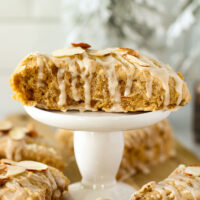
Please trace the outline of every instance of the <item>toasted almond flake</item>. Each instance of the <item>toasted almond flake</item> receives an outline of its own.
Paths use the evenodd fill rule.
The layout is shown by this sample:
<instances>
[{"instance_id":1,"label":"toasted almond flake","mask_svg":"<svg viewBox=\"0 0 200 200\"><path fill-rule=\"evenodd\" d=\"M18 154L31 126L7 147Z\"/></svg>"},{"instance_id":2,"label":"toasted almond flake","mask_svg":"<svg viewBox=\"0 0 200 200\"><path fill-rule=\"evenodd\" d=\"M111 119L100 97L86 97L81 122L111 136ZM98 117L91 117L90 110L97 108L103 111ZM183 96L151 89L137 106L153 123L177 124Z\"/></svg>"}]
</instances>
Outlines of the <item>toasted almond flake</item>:
<instances>
[{"instance_id":1,"label":"toasted almond flake","mask_svg":"<svg viewBox=\"0 0 200 200\"><path fill-rule=\"evenodd\" d=\"M16 165L17 162L7 159L1 159L1 163L3 164Z\"/></svg>"},{"instance_id":2,"label":"toasted almond flake","mask_svg":"<svg viewBox=\"0 0 200 200\"><path fill-rule=\"evenodd\" d=\"M4 185L4 184L10 179L4 175L0 175L0 186Z\"/></svg>"},{"instance_id":3,"label":"toasted almond flake","mask_svg":"<svg viewBox=\"0 0 200 200\"><path fill-rule=\"evenodd\" d=\"M67 48L60 49L53 52L52 55L55 57L62 57L71 56L79 54L83 54L85 51L83 48L79 47L73 48L75 47L69 48L71 47L65 47Z\"/></svg>"},{"instance_id":4,"label":"toasted almond flake","mask_svg":"<svg viewBox=\"0 0 200 200\"><path fill-rule=\"evenodd\" d=\"M11 122L9 121L4 121L0 122L0 132L7 132L11 130L13 126Z\"/></svg>"},{"instance_id":5,"label":"toasted almond flake","mask_svg":"<svg viewBox=\"0 0 200 200\"><path fill-rule=\"evenodd\" d=\"M128 53L131 55L136 56L134 57L139 57L139 53L136 49L136 51Z\"/></svg>"},{"instance_id":6,"label":"toasted almond flake","mask_svg":"<svg viewBox=\"0 0 200 200\"><path fill-rule=\"evenodd\" d=\"M200 177L200 166L190 166L186 168L184 172L186 175L192 176L196 176Z\"/></svg>"},{"instance_id":7,"label":"toasted almond flake","mask_svg":"<svg viewBox=\"0 0 200 200\"><path fill-rule=\"evenodd\" d=\"M48 169L48 166L42 163L34 161L21 161L17 163L17 165L25 168L28 170L33 171L43 171Z\"/></svg>"},{"instance_id":8,"label":"toasted almond flake","mask_svg":"<svg viewBox=\"0 0 200 200\"><path fill-rule=\"evenodd\" d=\"M134 64L135 63L143 67L149 67L150 65L149 64L142 61L136 57L128 54L124 56L130 61L130 62Z\"/></svg>"},{"instance_id":9,"label":"toasted almond flake","mask_svg":"<svg viewBox=\"0 0 200 200\"><path fill-rule=\"evenodd\" d=\"M20 174L21 174L27 170L23 167L19 166L9 166L7 170L6 177L10 177L19 175Z\"/></svg>"},{"instance_id":10,"label":"toasted almond flake","mask_svg":"<svg viewBox=\"0 0 200 200\"><path fill-rule=\"evenodd\" d=\"M10 135L11 139L15 140L19 140L23 139L28 132L29 132L28 128L22 127L17 127L13 129L9 132L9 137Z\"/></svg>"},{"instance_id":11,"label":"toasted almond flake","mask_svg":"<svg viewBox=\"0 0 200 200\"><path fill-rule=\"evenodd\" d=\"M184 79L183 75L179 72L177 72L177 74L183 81Z\"/></svg>"},{"instance_id":12,"label":"toasted almond flake","mask_svg":"<svg viewBox=\"0 0 200 200\"><path fill-rule=\"evenodd\" d=\"M72 43L70 44L74 47L80 47L86 49L91 47L92 46L86 43Z\"/></svg>"},{"instance_id":13,"label":"toasted almond flake","mask_svg":"<svg viewBox=\"0 0 200 200\"><path fill-rule=\"evenodd\" d=\"M106 48L108 49L100 50L88 50L88 53L93 56L105 56L115 52L116 48Z\"/></svg>"},{"instance_id":14,"label":"toasted almond flake","mask_svg":"<svg viewBox=\"0 0 200 200\"><path fill-rule=\"evenodd\" d=\"M0 165L0 172L4 171L7 167L6 165Z\"/></svg>"},{"instance_id":15,"label":"toasted almond flake","mask_svg":"<svg viewBox=\"0 0 200 200\"><path fill-rule=\"evenodd\" d=\"M35 128L33 124L31 123L30 123L27 128L28 128L29 131L25 134L31 137L37 137L38 135L38 134L35 130Z\"/></svg>"}]
</instances>

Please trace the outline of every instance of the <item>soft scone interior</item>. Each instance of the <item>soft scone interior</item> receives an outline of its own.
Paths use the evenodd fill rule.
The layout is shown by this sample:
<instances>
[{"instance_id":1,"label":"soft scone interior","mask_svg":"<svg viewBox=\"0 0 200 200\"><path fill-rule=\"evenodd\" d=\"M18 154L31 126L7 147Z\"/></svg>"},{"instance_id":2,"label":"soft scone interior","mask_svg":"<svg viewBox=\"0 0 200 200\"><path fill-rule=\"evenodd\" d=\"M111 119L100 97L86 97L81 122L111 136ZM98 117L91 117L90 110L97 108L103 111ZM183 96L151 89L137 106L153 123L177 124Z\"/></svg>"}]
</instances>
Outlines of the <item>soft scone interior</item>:
<instances>
[{"instance_id":1,"label":"soft scone interior","mask_svg":"<svg viewBox=\"0 0 200 200\"><path fill-rule=\"evenodd\" d=\"M123 48L110 48L102 50L94 50L89 48L90 46L83 43L73 45L75 47L65 48L54 52L50 55L46 55L38 53L33 53L27 56L19 65L10 79L11 86L15 93L13 97L25 105L34 106L45 109L67 111L65 110L96 111L102 110L109 112L148 111L175 109L188 103L190 99L189 91L186 84L183 79L182 75L173 71L171 67L156 60L131 49Z\"/></svg>"}]
</instances>

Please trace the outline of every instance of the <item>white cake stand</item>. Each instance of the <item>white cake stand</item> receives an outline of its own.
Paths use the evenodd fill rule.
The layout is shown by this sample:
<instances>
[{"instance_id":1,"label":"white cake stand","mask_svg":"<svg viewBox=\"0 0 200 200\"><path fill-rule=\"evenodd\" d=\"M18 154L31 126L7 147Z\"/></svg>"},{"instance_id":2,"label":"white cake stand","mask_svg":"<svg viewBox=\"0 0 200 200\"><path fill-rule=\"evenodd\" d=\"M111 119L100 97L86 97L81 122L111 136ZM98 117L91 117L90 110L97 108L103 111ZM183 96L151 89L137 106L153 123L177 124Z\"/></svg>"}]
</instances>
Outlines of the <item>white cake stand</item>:
<instances>
[{"instance_id":1,"label":"white cake stand","mask_svg":"<svg viewBox=\"0 0 200 200\"><path fill-rule=\"evenodd\" d=\"M170 113L170 111L160 111L141 113L116 113L94 112L82 112L84 113L69 111L71 112L55 112L42 110L34 107L25 107L26 112L35 119L46 124L57 127L67 129L74 130L74 147L76 160L82 176L82 182L71 184L69 188L70 195L73 200L95 200L100 197L115 200L129 200L133 192L135 191L134 188L124 183L116 182L116 175L122 158L124 146L124 139L122 131L127 130L140 128L154 124L166 118Z\"/></svg>"}]
</instances>

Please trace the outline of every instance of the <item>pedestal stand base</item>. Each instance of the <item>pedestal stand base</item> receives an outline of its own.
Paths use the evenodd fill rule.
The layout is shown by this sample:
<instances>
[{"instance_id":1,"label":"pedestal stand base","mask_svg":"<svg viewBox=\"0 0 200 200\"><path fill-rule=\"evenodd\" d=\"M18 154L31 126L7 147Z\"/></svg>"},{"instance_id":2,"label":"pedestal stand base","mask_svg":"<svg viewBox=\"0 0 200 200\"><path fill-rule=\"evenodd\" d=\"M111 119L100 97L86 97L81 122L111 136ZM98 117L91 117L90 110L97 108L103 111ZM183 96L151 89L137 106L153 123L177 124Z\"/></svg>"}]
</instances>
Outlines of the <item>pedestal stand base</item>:
<instances>
[{"instance_id":1,"label":"pedestal stand base","mask_svg":"<svg viewBox=\"0 0 200 200\"><path fill-rule=\"evenodd\" d=\"M95 186L93 186L93 188L88 187L79 182L80 183L71 184L69 187L69 191L71 198L70 200L96 200L101 197L102 198L103 198L111 200L129 200L131 196L136 190L132 187L127 184L121 183L122 182L117 183L112 186L104 188L105 187L99 188L95 188Z\"/></svg>"},{"instance_id":2,"label":"pedestal stand base","mask_svg":"<svg viewBox=\"0 0 200 200\"><path fill-rule=\"evenodd\" d=\"M124 146L124 136L122 131L140 128L154 124L166 118L170 113L170 111L159 111L142 113L144 112L130 113L116 113L94 112L86 112L82 113L78 112L59 112L47 111L32 107L25 107L26 111L34 118L42 122L54 126L74 130L74 148L76 160L82 177L82 182L70 185L69 189L72 200L96 200L101 197L112 200L130 200L131 196L135 190L130 186L126 184L116 182L115 178L122 158Z\"/></svg>"}]
</instances>

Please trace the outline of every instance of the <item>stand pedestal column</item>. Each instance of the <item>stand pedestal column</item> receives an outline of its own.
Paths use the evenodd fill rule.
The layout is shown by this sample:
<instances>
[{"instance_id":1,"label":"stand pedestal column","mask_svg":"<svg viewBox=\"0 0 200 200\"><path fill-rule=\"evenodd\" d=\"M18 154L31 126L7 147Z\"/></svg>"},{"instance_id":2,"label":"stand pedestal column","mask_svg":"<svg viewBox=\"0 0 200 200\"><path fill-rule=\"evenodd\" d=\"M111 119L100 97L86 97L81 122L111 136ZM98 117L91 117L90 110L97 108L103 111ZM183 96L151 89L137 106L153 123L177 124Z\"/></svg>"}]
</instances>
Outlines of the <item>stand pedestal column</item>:
<instances>
[{"instance_id":1,"label":"stand pedestal column","mask_svg":"<svg viewBox=\"0 0 200 200\"><path fill-rule=\"evenodd\" d=\"M79 183L72 184L69 189L71 196L76 200L80 199L83 200L94 200L99 197L108 198L115 200L128 200L134 191L132 187L123 183L116 183L116 175L119 168L123 153L124 145L124 137L123 132L95 132L75 131L74 136L74 147L76 160L80 171L82 176L82 181Z\"/></svg>"}]
</instances>

